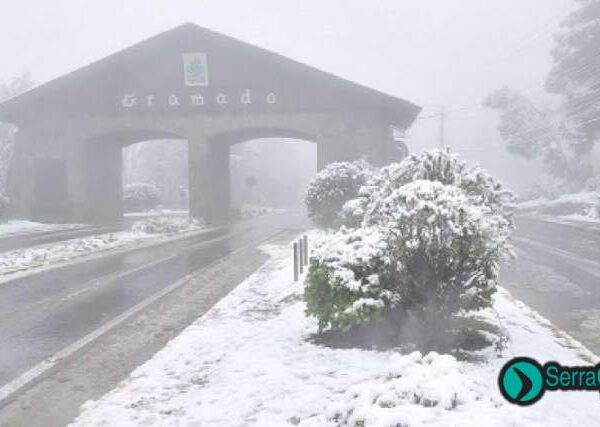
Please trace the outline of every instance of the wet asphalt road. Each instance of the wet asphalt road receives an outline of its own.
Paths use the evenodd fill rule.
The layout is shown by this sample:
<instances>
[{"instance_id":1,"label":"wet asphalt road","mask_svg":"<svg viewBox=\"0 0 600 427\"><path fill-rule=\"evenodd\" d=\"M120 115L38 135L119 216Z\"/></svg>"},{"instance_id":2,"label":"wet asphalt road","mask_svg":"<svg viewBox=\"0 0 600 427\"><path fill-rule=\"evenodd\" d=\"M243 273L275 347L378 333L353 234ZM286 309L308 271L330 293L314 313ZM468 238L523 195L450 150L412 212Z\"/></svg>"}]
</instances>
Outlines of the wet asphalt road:
<instances>
[{"instance_id":1,"label":"wet asphalt road","mask_svg":"<svg viewBox=\"0 0 600 427\"><path fill-rule=\"evenodd\" d=\"M303 215L286 213L241 222L235 225L205 230L188 238L158 246L107 256L34 274L0 284L0 387L9 382L39 363L165 287L241 247L258 243L282 230L303 229L306 224Z\"/></svg>"},{"instance_id":2,"label":"wet asphalt road","mask_svg":"<svg viewBox=\"0 0 600 427\"><path fill-rule=\"evenodd\" d=\"M556 325L580 341L596 354L600 354L600 227L591 225L559 223L538 219L521 217L517 219L517 229L514 235L513 242L519 257L509 265L503 267L501 271L501 282L516 298L521 300L550 320Z\"/></svg>"}]
</instances>

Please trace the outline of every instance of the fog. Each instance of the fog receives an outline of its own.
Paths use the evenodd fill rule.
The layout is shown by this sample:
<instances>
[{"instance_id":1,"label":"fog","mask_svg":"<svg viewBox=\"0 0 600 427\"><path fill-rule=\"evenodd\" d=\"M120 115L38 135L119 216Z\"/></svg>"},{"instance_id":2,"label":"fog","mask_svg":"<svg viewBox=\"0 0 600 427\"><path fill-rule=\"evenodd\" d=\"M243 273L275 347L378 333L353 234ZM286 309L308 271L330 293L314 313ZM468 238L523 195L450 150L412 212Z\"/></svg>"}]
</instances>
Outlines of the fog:
<instances>
[{"instance_id":1,"label":"fog","mask_svg":"<svg viewBox=\"0 0 600 427\"><path fill-rule=\"evenodd\" d=\"M0 357L0 426L181 425L334 426L412 425L596 425L600 414L600 253L600 0L0 0Z\"/></svg>"},{"instance_id":2,"label":"fog","mask_svg":"<svg viewBox=\"0 0 600 427\"><path fill-rule=\"evenodd\" d=\"M180 1L110 0L98 2L79 0L26 0L18 2L4 1L0 7L0 49L3 53L0 80L7 80L24 71L30 71L36 83L45 82L184 22L192 22L272 50L348 79L411 101L425 107L423 118L437 111L436 105L443 105L447 112L444 136L445 143L468 158L480 162L517 190L527 188L541 172L535 165L507 153L496 131L496 114L481 107L482 99L493 90L505 84L523 91L534 100L544 98L543 85L549 69L553 35L573 3L565 0L527 0L485 1L477 0L373 1L367 2L355 0L301 1L262 0L258 1ZM412 153L436 146L439 140L439 119L431 117L416 121L410 130L407 143Z\"/></svg>"}]
</instances>

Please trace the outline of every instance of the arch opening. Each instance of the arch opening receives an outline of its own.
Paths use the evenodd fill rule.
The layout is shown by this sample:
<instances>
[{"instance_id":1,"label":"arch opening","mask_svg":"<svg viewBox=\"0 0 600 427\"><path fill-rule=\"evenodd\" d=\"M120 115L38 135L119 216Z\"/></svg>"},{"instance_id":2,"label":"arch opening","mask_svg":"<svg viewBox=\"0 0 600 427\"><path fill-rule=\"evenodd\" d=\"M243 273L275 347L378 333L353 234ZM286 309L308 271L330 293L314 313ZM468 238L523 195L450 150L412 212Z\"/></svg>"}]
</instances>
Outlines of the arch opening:
<instances>
[{"instance_id":1,"label":"arch opening","mask_svg":"<svg viewBox=\"0 0 600 427\"><path fill-rule=\"evenodd\" d=\"M317 145L314 140L308 139L308 135L295 133L284 133L288 135L302 136L305 138L271 136L239 141L230 145L229 155L230 163L230 210L232 219L245 218L283 211L291 211L304 213L304 195L306 187L317 171Z\"/></svg>"},{"instance_id":2,"label":"arch opening","mask_svg":"<svg viewBox=\"0 0 600 427\"><path fill-rule=\"evenodd\" d=\"M83 176L82 183L78 189L82 203L79 207L79 216L87 222L104 223L146 216L153 210L177 210L184 215L188 209L188 145L187 140L169 132L140 129L120 132L112 132L88 138L83 145L83 152L85 168L80 172Z\"/></svg>"}]
</instances>

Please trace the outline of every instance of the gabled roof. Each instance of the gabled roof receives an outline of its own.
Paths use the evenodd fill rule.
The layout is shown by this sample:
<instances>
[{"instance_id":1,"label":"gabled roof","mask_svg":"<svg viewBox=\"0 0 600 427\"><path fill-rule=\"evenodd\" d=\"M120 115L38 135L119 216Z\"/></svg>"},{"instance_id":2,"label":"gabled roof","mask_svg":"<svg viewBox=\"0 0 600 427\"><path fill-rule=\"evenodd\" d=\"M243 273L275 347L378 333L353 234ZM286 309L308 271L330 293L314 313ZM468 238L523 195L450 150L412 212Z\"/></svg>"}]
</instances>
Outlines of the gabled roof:
<instances>
[{"instance_id":1,"label":"gabled roof","mask_svg":"<svg viewBox=\"0 0 600 427\"><path fill-rule=\"evenodd\" d=\"M314 97L322 96L332 103L338 93L343 101L339 104L349 104L364 105L384 109L408 125L414 120L420 111L420 107L407 101L341 78L273 52L207 29L191 23L186 23L129 47L88 65L32 89L22 94L0 103L0 117L10 119L42 106L44 111L55 111L54 106L71 102L71 112L81 111L77 107L77 99L82 97L86 99L101 97L111 90L122 90L126 85L123 81L136 81L140 76L132 76L128 68L130 64L147 63L147 58L157 58L157 63L164 62L159 56L174 46L183 47L199 43L224 52L231 56L237 55L252 58L252 62L263 69L262 75L272 68L280 78L271 76L271 80L278 80L280 84L293 80L305 82L315 89ZM107 76L120 76L106 85Z\"/></svg>"}]
</instances>

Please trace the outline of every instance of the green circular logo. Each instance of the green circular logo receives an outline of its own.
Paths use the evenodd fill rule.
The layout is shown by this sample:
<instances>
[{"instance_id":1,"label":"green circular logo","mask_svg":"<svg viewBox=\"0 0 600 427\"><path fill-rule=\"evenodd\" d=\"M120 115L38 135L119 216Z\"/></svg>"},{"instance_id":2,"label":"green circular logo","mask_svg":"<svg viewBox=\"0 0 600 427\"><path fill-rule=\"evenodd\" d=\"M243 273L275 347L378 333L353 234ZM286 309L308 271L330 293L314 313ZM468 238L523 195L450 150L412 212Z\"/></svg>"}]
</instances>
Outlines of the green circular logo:
<instances>
[{"instance_id":1,"label":"green circular logo","mask_svg":"<svg viewBox=\"0 0 600 427\"><path fill-rule=\"evenodd\" d=\"M536 402L542 397L545 390L544 385L544 380L541 365L536 361L530 358L524 357L518 357L507 362L502 369L499 375L498 382L501 393L509 402L519 405L525 406L530 405Z\"/></svg>"}]
</instances>

